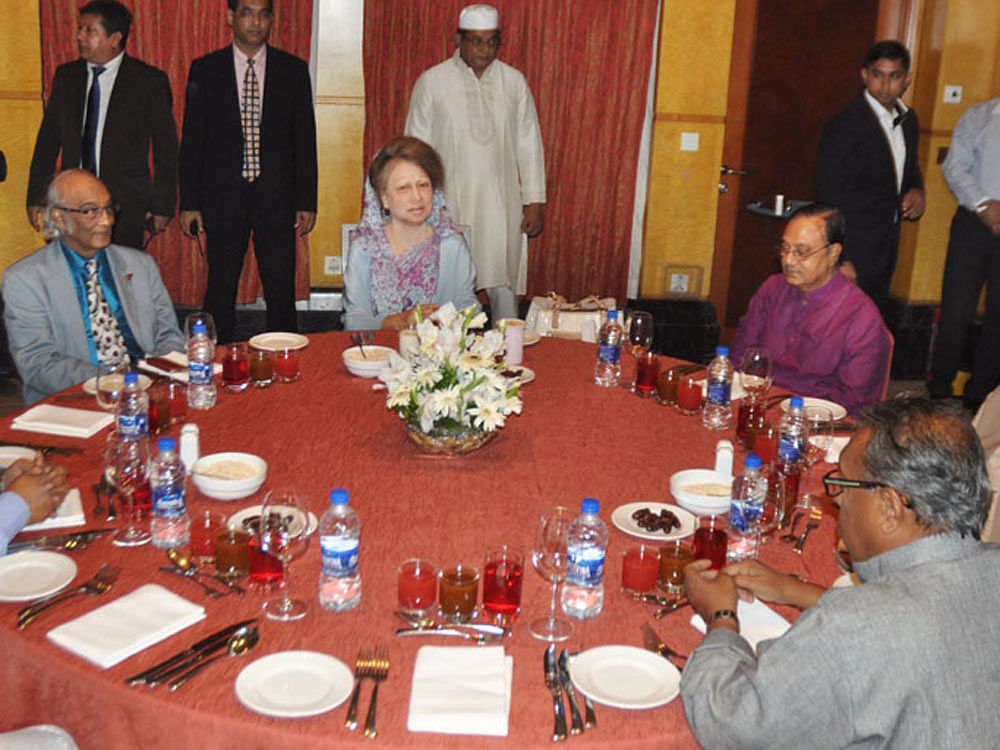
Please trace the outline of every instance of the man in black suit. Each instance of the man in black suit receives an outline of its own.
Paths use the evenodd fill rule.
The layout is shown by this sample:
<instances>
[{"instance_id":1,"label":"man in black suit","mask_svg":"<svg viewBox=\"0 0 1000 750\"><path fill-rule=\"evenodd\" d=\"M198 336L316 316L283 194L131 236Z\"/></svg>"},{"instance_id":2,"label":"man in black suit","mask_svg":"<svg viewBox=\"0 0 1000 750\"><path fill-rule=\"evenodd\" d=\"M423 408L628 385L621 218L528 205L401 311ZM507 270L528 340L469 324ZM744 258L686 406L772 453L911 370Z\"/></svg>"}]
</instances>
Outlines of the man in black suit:
<instances>
[{"instance_id":1,"label":"man in black suit","mask_svg":"<svg viewBox=\"0 0 1000 750\"><path fill-rule=\"evenodd\" d=\"M80 59L57 67L31 162L27 198L27 215L33 227L39 232L46 188L56 171L57 158L63 169L81 167L101 177L121 211L114 227L114 243L142 249L144 228L154 234L164 230L175 212L177 184L177 137L170 85L165 73L124 53L133 15L116 0L95 0L81 7L77 35ZM153 174L148 168L150 147L153 155Z\"/></svg>"},{"instance_id":2,"label":"man in black suit","mask_svg":"<svg viewBox=\"0 0 1000 750\"><path fill-rule=\"evenodd\" d=\"M190 237L206 233L209 273L204 308L214 315L220 342L233 339L237 286L251 231L267 307L267 329L293 331L297 328L294 301L295 231L304 236L314 227L317 203L317 171L315 126L310 79L305 61L266 44L273 20L271 0L228 0L227 24L233 28L234 44L193 61L188 80L180 159L180 201L182 230Z\"/></svg>"},{"instance_id":3,"label":"man in black suit","mask_svg":"<svg viewBox=\"0 0 1000 750\"><path fill-rule=\"evenodd\" d=\"M867 54L860 72L866 92L827 122L819 144L817 191L818 200L840 207L845 215L847 225L841 271L856 282L884 310L897 257L900 219L916 220L924 213L925 202L921 172L917 163L918 117L899 100L910 83L910 55L901 43L889 40L876 43Z\"/></svg>"}]
</instances>

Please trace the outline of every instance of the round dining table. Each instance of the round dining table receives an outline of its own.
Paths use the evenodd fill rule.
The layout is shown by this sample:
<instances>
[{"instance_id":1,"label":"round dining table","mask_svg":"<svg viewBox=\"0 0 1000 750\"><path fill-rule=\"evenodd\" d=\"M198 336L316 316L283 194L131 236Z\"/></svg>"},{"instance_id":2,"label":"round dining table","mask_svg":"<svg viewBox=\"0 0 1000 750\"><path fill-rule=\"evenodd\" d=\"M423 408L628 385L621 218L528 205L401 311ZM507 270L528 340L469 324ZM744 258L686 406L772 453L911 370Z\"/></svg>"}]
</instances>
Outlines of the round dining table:
<instances>
[{"instance_id":1,"label":"round dining table","mask_svg":"<svg viewBox=\"0 0 1000 750\"><path fill-rule=\"evenodd\" d=\"M316 535L289 567L290 594L310 602L306 617L291 623L264 618L261 593L208 598L187 580L159 571L167 557L156 547L116 548L105 535L72 555L78 567L77 584L89 579L104 563L121 566L121 575L105 596L78 596L51 609L20 631L15 624L19 603L0 603L0 672L4 689L0 731L36 723L55 723L67 729L82 748L336 748L368 743L362 733L344 728L346 704L310 718L273 718L247 710L234 695L234 679L256 658L290 649L332 654L353 670L359 648L385 644L390 648L390 674L379 686L377 747L546 747L552 745L553 705L543 674L544 643L528 633L527 622L548 613L550 586L529 564L538 516L554 505L578 509L583 497L596 497L609 532L603 611L594 619L574 622L573 636L563 644L571 653L609 644L643 646L641 626L648 622L676 650L687 655L702 640L686 607L654 621L655 606L635 601L620 589L622 552L639 541L611 525L612 510L629 502L670 502L669 479L679 469L712 467L718 440L736 441L734 431L706 431L699 420L619 387L605 388L593 384L595 345L549 337L524 350L524 363L537 377L522 387L523 407L483 449L460 457L428 457L411 444L377 381L352 377L340 355L352 343L345 332L310 334L298 381L237 393L221 392L213 409L189 412L167 432L177 438L183 421L199 425L201 454L240 450L261 456L268 464L266 483L253 497L227 502L206 498L188 481L188 511L217 510L227 515L260 502L268 489L290 487L301 493L317 517L325 511L331 488L346 488L362 526L360 556L363 591L359 607L337 614L318 606L320 552ZM443 636L397 638L397 565L414 556L438 563L482 566L486 548L500 542L523 550L525 563L521 612L503 645L514 664L507 738L409 732L407 718L416 653L425 644L477 648ZM101 669L46 640L46 631L152 581L206 608L206 618L108 669ZM679 697L655 709L627 710L596 704L597 726L567 740L572 747L697 748ZM218 660L177 691L126 685L125 679L231 623L257 616L261 641L248 655ZM9 416L0 422L0 439L81 447L82 454L50 458L70 470L70 483L82 490L88 528L106 526L103 515L95 515L92 485L100 476L107 429L86 440L13 430ZM769 540L760 558L780 569L827 586L841 574L834 562L835 510L827 510L799 556L785 542ZM59 405L98 409L85 399L66 399L80 386L65 391ZM375 332L375 343L396 347L396 333ZM361 701L362 724L372 685L366 680ZM819 488L817 466L804 485ZM735 466L741 470L744 452L737 448ZM775 607L790 621L797 611Z\"/></svg>"}]
</instances>

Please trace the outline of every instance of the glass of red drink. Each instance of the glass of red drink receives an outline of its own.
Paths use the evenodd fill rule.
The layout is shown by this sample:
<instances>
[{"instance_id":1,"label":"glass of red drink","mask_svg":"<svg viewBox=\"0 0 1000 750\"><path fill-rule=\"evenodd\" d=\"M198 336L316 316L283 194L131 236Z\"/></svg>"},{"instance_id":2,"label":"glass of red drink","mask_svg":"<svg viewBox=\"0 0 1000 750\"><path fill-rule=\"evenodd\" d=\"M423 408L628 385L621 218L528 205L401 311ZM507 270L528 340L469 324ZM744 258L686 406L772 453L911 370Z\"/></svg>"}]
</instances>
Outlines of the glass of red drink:
<instances>
[{"instance_id":1,"label":"glass of red drink","mask_svg":"<svg viewBox=\"0 0 1000 750\"><path fill-rule=\"evenodd\" d=\"M695 559L710 559L712 569L719 570L726 564L728 537L725 530L726 522L726 517L713 515L700 518L699 527L694 533L693 552Z\"/></svg>"},{"instance_id":2,"label":"glass of red drink","mask_svg":"<svg viewBox=\"0 0 1000 750\"><path fill-rule=\"evenodd\" d=\"M225 346L222 359L222 383L228 392L242 392L249 386L249 364L248 349L246 343L230 343Z\"/></svg>"},{"instance_id":3,"label":"glass of red drink","mask_svg":"<svg viewBox=\"0 0 1000 750\"><path fill-rule=\"evenodd\" d=\"M472 618L476 615L476 607L478 596L479 572L475 567L464 565L458 565L443 569L439 575L439 613L442 618L457 623L465 622Z\"/></svg>"},{"instance_id":4,"label":"glass of red drink","mask_svg":"<svg viewBox=\"0 0 1000 750\"><path fill-rule=\"evenodd\" d=\"M405 613L423 616L429 613L435 606L438 582L438 568L432 563L419 558L411 558L400 564L397 569L398 606Z\"/></svg>"},{"instance_id":5,"label":"glass of red drink","mask_svg":"<svg viewBox=\"0 0 1000 750\"><path fill-rule=\"evenodd\" d=\"M656 354L650 351L644 351L636 356L637 363L636 386L635 386L637 394L643 397L647 397L656 391L660 365L659 359Z\"/></svg>"},{"instance_id":6,"label":"glass of red drink","mask_svg":"<svg viewBox=\"0 0 1000 750\"><path fill-rule=\"evenodd\" d=\"M778 431L775 426L764 423L755 432L753 444L753 451L760 457L764 468L770 465L777 460Z\"/></svg>"},{"instance_id":7,"label":"glass of red drink","mask_svg":"<svg viewBox=\"0 0 1000 750\"><path fill-rule=\"evenodd\" d=\"M251 385L256 388L266 388L272 384L274 371L274 353L269 350L251 349L249 352L249 376Z\"/></svg>"},{"instance_id":8,"label":"glass of red drink","mask_svg":"<svg viewBox=\"0 0 1000 750\"><path fill-rule=\"evenodd\" d=\"M506 625L514 620L520 612L523 572L523 553L505 544L501 544L487 549L483 577L483 608L500 624Z\"/></svg>"},{"instance_id":9,"label":"glass of red drink","mask_svg":"<svg viewBox=\"0 0 1000 750\"><path fill-rule=\"evenodd\" d=\"M765 410L762 403L748 397L742 400L739 406L736 433L738 441L749 450L753 449L757 431L763 428L765 424Z\"/></svg>"},{"instance_id":10,"label":"glass of red drink","mask_svg":"<svg viewBox=\"0 0 1000 750\"><path fill-rule=\"evenodd\" d=\"M695 559L691 548L683 540L674 540L660 547L658 582L659 588L668 592L676 594L683 593L684 585L683 568Z\"/></svg>"},{"instance_id":11,"label":"glass of red drink","mask_svg":"<svg viewBox=\"0 0 1000 750\"><path fill-rule=\"evenodd\" d=\"M149 402L148 424L150 434L157 435L167 430L171 423L171 396L170 385L168 381L160 380L152 384L148 390Z\"/></svg>"},{"instance_id":12,"label":"glass of red drink","mask_svg":"<svg viewBox=\"0 0 1000 750\"><path fill-rule=\"evenodd\" d=\"M296 381L300 375L300 364L298 351L294 349L277 350L274 354L274 381L281 383L288 383Z\"/></svg>"},{"instance_id":13,"label":"glass of red drink","mask_svg":"<svg viewBox=\"0 0 1000 750\"><path fill-rule=\"evenodd\" d=\"M190 538L190 546L196 564L203 565L215 562L215 536L225 523L225 517L217 511L207 510L192 514L192 520Z\"/></svg>"},{"instance_id":14,"label":"glass of red drink","mask_svg":"<svg viewBox=\"0 0 1000 750\"><path fill-rule=\"evenodd\" d=\"M679 412L686 416L693 416L699 414L702 406L703 398L702 383L693 375L683 375L678 382L676 392L677 398L676 405Z\"/></svg>"},{"instance_id":15,"label":"glass of red drink","mask_svg":"<svg viewBox=\"0 0 1000 750\"><path fill-rule=\"evenodd\" d=\"M163 382L169 394L170 408L170 416L171 424L176 424L183 421L186 416L187 406L187 400L186 396L187 384L176 380L171 380Z\"/></svg>"},{"instance_id":16,"label":"glass of red drink","mask_svg":"<svg viewBox=\"0 0 1000 750\"><path fill-rule=\"evenodd\" d=\"M660 565L660 557L658 549L652 545L640 544L624 551L622 562L622 590L626 592L645 592L656 588Z\"/></svg>"}]
</instances>

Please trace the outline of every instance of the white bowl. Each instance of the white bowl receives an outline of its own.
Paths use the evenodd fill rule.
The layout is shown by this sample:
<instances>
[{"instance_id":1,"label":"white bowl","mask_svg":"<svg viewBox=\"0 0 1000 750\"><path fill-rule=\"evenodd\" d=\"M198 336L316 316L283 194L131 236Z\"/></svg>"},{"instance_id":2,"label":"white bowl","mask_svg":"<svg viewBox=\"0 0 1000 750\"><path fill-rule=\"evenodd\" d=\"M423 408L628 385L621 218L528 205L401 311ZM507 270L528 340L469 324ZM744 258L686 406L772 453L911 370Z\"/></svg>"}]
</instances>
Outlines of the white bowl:
<instances>
[{"instance_id":1,"label":"white bowl","mask_svg":"<svg viewBox=\"0 0 1000 750\"><path fill-rule=\"evenodd\" d=\"M724 496L720 496L697 494L683 488L693 485L708 484L718 484L730 487L734 478L711 470L703 469L691 469L678 472L671 476L670 483L670 491L677 504L695 514L702 516L723 514L729 511L731 500L731 492Z\"/></svg>"},{"instance_id":2,"label":"white bowl","mask_svg":"<svg viewBox=\"0 0 1000 750\"><path fill-rule=\"evenodd\" d=\"M342 358L346 367L353 375L364 378L372 378L377 377L379 373L389 362L389 352L394 350L387 347L367 344L364 348L364 356L358 346L345 349L342 353Z\"/></svg>"},{"instance_id":3,"label":"white bowl","mask_svg":"<svg viewBox=\"0 0 1000 750\"><path fill-rule=\"evenodd\" d=\"M238 452L223 452L202 456L194 465L191 472L192 480L201 493L211 498L228 501L245 498L255 493L264 483L267 473L267 463L261 458L253 454ZM249 477L237 479L226 479L199 473L199 471L211 472L213 465L224 461L233 461L245 464L254 469L255 473Z\"/></svg>"}]
</instances>

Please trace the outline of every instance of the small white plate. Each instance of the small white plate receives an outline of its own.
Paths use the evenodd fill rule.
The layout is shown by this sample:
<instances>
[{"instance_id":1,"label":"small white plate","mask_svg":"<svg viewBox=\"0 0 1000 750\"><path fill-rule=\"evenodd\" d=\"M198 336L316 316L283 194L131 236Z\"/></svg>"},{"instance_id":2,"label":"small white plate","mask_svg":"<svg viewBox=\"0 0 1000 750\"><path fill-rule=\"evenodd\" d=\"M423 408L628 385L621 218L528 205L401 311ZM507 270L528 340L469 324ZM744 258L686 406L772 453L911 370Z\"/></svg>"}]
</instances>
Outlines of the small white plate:
<instances>
[{"instance_id":1,"label":"small white plate","mask_svg":"<svg viewBox=\"0 0 1000 750\"><path fill-rule=\"evenodd\" d=\"M21 459L34 460L37 451L29 448L18 446L0 446L0 471L4 470L17 460Z\"/></svg>"},{"instance_id":2,"label":"small white plate","mask_svg":"<svg viewBox=\"0 0 1000 750\"><path fill-rule=\"evenodd\" d=\"M616 507L612 514L611 519L614 526L627 534L643 539L657 541L669 541L683 538L693 534L695 527L695 515L675 505L658 502L635 502ZM675 514L681 524L680 528L674 530L667 534L662 531L651 532L640 527L632 517L633 512L647 507L653 513L658 515L660 511L665 509Z\"/></svg>"},{"instance_id":3,"label":"small white plate","mask_svg":"<svg viewBox=\"0 0 1000 750\"><path fill-rule=\"evenodd\" d=\"M116 393L120 391L124 385L124 376L121 374L108 375L104 380L107 385L103 390L107 393ZM83 391L91 395L96 395L96 377L92 377L84 382L83 387ZM148 389L152 383L152 379L144 374L138 374L138 384L142 390Z\"/></svg>"},{"instance_id":4,"label":"small white plate","mask_svg":"<svg viewBox=\"0 0 1000 750\"><path fill-rule=\"evenodd\" d=\"M255 515L259 516L261 511L262 505L253 505L236 512L229 517L227 524L230 529L235 530L243 530L243 521ZM318 527L318 518L314 513L308 512L308 525L306 531L307 536L312 535ZM273 505L271 509L278 509L286 507L279 505Z\"/></svg>"},{"instance_id":5,"label":"small white plate","mask_svg":"<svg viewBox=\"0 0 1000 750\"><path fill-rule=\"evenodd\" d=\"M284 651L265 656L247 665L237 676L234 686L236 697L248 709L268 716L290 718L314 716L331 710L342 703L350 695L353 684L353 673L343 662L327 654L310 651Z\"/></svg>"},{"instance_id":6,"label":"small white plate","mask_svg":"<svg viewBox=\"0 0 1000 750\"><path fill-rule=\"evenodd\" d=\"M569 672L575 686L587 697L602 704L623 709L648 709L663 705L673 700L679 693L680 673L676 667L664 658L650 651L630 646L610 645L589 649L572 658L569 663Z\"/></svg>"},{"instance_id":7,"label":"small white plate","mask_svg":"<svg viewBox=\"0 0 1000 750\"><path fill-rule=\"evenodd\" d=\"M822 399L810 397L803 397L804 412L811 407L825 407L830 409L833 420L838 421L844 419L847 415L847 409L841 405L834 402ZM791 399L787 398L780 402L780 407L783 412L787 412L789 408L790 400Z\"/></svg>"},{"instance_id":8,"label":"small white plate","mask_svg":"<svg viewBox=\"0 0 1000 750\"><path fill-rule=\"evenodd\" d=\"M297 333L285 332L269 332L256 335L250 338L248 342L251 347L263 350L278 351L286 349L290 349L295 350L304 348L309 344L309 339L305 336Z\"/></svg>"},{"instance_id":9,"label":"small white plate","mask_svg":"<svg viewBox=\"0 0 1000 750\"><path fill-rule=\"evenodd\" d=\"M523 346L531 346L541 342L541 335L532 329L526 327L524 337Z\"/></svg>"},{"instance_id":10,"label":"small white plate","mask_svg":"<svg viewBox=\"0 0 1000 750\"><path fill-rule=\"evenodd\" d=\"M517 381L520 385L524 385L535 380L536 376L534 371L522 365L516 365L512 366L508 366L505 370L515 373L511 378Z\"/></svg>"},{"instance_id":11,"label":"small white plate","mask_svg":"<svg viewBox=\"0 0 1000 750\"><path fill-rule=\"evenodd\" d=\"M0 557L0 602L18 602L34 600L57 592L66 586L77 576L77 564L69 557L63 554L48 551L28 550Z\"/></svg>"}]
</instances>

